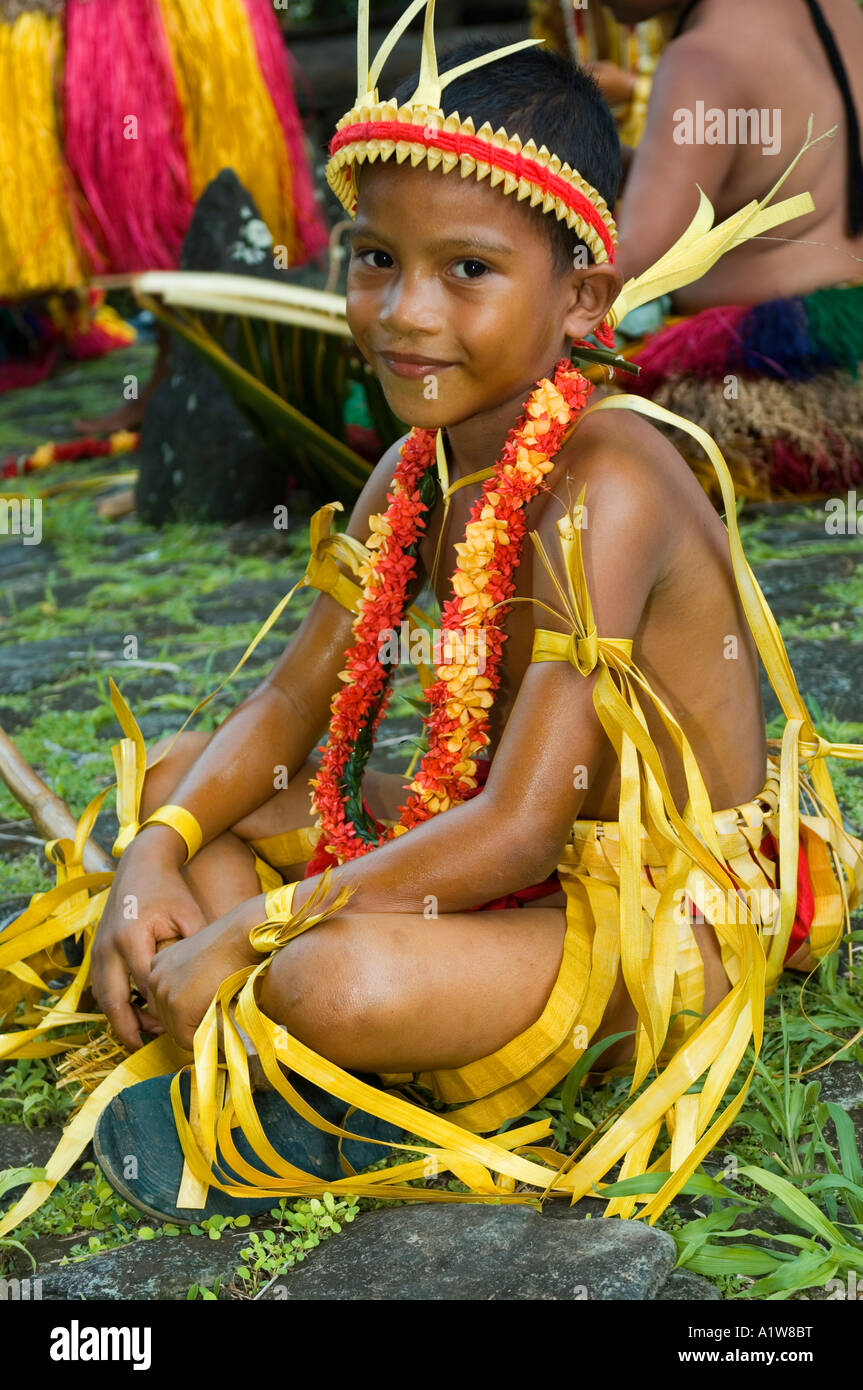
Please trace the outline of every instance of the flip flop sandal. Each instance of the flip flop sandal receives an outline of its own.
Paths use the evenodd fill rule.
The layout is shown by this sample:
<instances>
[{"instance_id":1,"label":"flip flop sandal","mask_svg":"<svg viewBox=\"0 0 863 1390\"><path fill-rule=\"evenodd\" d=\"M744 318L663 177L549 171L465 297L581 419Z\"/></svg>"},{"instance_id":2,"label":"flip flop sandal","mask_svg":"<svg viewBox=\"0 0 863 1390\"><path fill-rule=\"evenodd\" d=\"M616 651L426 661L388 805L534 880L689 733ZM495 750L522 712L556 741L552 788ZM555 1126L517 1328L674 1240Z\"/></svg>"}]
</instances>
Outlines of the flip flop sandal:
<instances>
[{"instance_id":1,"label":"flip flop sandal","mask_svg":"<svg viewBox=\"0 0 863 1390\"><path fill-rule=\"evenodd\" d=\"M137 1084L117 1094L100 1116L94 1135L94 1154L108 1182L126 1201L153 1219L191 1225L214 1215L255 1215L271 1210L277 1203L277 1197L232 1197L211 1186L203 1209L179 1208L176 1204L185 1160L176 1130L170 1098L171 1076L161 1076ZM307 1173L327 1181L345 1177L338 1155L338 1137L317 1129L294 1111L276 1091L255 1092L255 1105L265 1134L277 1153ZM346 1104L296 1075L291 1084L323 1118L372 1140L402 1141L403 1131L364 1112L352 1112L345 1124ZM358 1171L392 1152L379 1144L345 1140L341 1149L349 1165ZM232 1137L239 1153L257 1168L265 1167L238 1127ZM188 1071L181 1076L181 1095L188 1110L190 1079ZM375 1078L363 1075L359 1078L374 1084ZM229 1165L221 1166L230 1175Z\"/></svg>"}]
</instances>

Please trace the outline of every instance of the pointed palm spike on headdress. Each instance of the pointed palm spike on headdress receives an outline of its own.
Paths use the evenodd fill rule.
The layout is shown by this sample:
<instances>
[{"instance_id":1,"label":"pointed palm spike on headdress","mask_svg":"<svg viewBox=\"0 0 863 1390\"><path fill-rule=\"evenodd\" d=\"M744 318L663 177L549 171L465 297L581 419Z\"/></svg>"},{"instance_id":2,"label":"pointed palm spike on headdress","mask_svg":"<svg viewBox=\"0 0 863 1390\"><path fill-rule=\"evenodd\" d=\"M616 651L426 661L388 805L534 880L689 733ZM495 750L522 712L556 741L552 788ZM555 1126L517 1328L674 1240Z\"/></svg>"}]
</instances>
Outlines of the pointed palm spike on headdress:
<instances>
[{"instance_id":1,"label":"pointed palm spike on headdress","mask_svg":"<svg viewBox=\"0 0 863 1390\"><path fill-rule=\"evenodd\" d=\"M427 0L427 7L424 21L419 82L409 104L439 108L441 92L434 39L434 14L435 0Z\"/></svg>"},{"instance_id":2,"label":"pointed palm spike on headdress","mask_svg":"<svg viewBox=\"0 0 863 1390\"><path fill-rule=\"evenodd\" d=\"M489 54L481 55L452 69L447 69L440 79L440 90L444 89L452 82L485 65L502 59L515 53L536 45L542 43L542 40L534 39L520 41L495 50Z\"/></svg>"},{"instance_id":3,"label":"pointed palm spike on headdress","mask_svg":"<svg viewBox=\"0 0 863 1390\"><path fill-rule=\"evenodd\" d=\"M357 44L357 106L361 103L363 96L368 92L370 85L369 56L369 26L370 22L369 9L369 0L359 0L358 11Z\"/></svg>"},{"instance_id":4,"label":"pointed palm spike on headdress","mask_svg":"<svg viewBox=\"0 0 863 1390\"><path fill-rule=\"evenodd\" d=\"M541 42L537 39L523 40L478 57L460 65L441 76L439 72L434 37L435 0L414 0L390 30L370 66L369 59L370 9L369 0L360 0L358 15L357 82L357 107L378 102L378 82L387 58L414 18L425 8L426 12L424 24L419 85L408 105L440 109L441 92L449 83L484 65Z\"/></svg>"},{"instance_id":5,"label":"pointed palm spike on headdress","mask_svg":"<svg viewBox=\"0 0 863 1390\"><path fill-rule=\"evenodd\" d=\"M383 67L393 48L414 18L429 4L429 0L413 0L385 38L378 51L373 62L369 68L369 0L360 0L358 46L358 86L357 105L360 106L369 101L373 104L377 102L377 86Z\"/></svg>"},{"instance_id":6,"label":"pointed palm spike on headdress","mask_svg":"<svg viewBox=\"0 0 863 1390\"><path fill-rule=\"evenodd\" d=\"M450 83L485 65L542 42L538 39L523 40L472 59L445 73L443 79L439 73L434 38L434 22L435 0L428 0L424 26L419 84L409 104L440 109L442 91Z\"/></svg>"}]
</instances>

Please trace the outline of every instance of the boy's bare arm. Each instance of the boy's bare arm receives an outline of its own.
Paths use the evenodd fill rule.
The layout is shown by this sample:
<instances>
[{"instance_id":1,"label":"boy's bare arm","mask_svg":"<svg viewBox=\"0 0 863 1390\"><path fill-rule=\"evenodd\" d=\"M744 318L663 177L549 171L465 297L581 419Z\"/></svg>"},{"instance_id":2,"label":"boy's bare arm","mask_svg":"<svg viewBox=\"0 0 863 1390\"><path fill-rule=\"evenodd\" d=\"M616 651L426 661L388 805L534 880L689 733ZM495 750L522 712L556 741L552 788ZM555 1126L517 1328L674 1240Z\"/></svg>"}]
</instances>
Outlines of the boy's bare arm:
<instances>
[{"instance_id":1,"label":"boy's bare arm","mask_svg":"<svg viewBox=\"0 0 863 1390\"><path fill-rule=\"evenodd\" d=\"M694 118L697 102L725 110L746 105L732 66L706 44L701 36L693 33L677 39L663 54L655 74L644 134L630 161L618 223L619 235L618 263L626 280L643 272L664 254L683 232L697 210L699 186L715 205L736 154L731 144L678 143L683 127L678 113L691 112Z\"/></svg>"},{"instance_id":2,"label":"boy's bare arm","mask_svg":"<svg viewBox=\"0 0 863 1390\"><path fill-rule=\"evenodd\" d=\"M200 823L205 844L259 808L274 794L276 770L283 767L289 779L304 765L328 720L331 699L339 685L338 678L350 640L354 615L327 594L318 594L303 622L268 675L224 721L171 796L173 801L191 812ZM398 451L398 444L382 458L355 505L346 533L364 542L369 536L369 516L386 508L386 494L391 482ZM159 837L167 845L170 838L176 863L184 862L185 848L176 833L163 827L152 827L144 833Z\"/></svg>"},{"instance_id":3,"label":"boy's bare arm","mask_svg":"<svg viewBox=\"0 0 863 1390\"><path fill-rule=\"evenodd\" d=\"M171 801L190 811L199 820L205 845L273 796L275 768L285 766L289 776L303 764L324 726L350 636L353 615L327 595L321 593L269 677L225 721L171 795ZM146 995L152 961L159 944L201 933L208 925L180 870L186 856L186 845L171 827L156 825L143 829L122 856L95 939L93 951L93 984L96 997L122 1042L131 1049L137 1048L139 1029L157 1030L151 1017L131 1002L129 976ZM364 542L369 535L368 516L384 508L398 452L397 446L383 458L356 503L348 532Z\"/></svg>"}]
</instances>

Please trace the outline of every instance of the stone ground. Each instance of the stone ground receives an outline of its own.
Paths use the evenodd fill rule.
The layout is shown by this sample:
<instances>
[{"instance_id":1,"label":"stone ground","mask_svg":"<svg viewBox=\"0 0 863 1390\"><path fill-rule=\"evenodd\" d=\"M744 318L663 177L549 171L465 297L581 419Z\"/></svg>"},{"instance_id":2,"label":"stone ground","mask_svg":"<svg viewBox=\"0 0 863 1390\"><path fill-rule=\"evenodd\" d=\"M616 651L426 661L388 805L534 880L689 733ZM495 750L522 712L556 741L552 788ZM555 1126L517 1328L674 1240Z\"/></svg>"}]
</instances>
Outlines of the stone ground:
<instances>
[{"instance_id":1,"label":"stone ground","mask_svg":"<svg viewBox=\"0 0 863 1390\"><path fill-rule=\"evenodd\" d=\"M298 497L283 532L264 519L147 529L132 518L102 522L95 513L94 489L45 497L42 544L27 547L16 537L0 536L0 722L47 781L80 813L90 796L112 781L110 747L118 732L107 694L109 675L121 686L149 742L177 728L191 708L232 669L259 624L297 577L305 560L308 511ZM691 1199L681 1199L654 1228L631 1222L583 1220L602 1211L595 1201L537 1211L521 1207L359 1205L336 1224L357 1223L300 1264L263 1258L250 1290L261 1298L712 1299L741 1293L747 1281L674 1269L679 1231L702 1213ZM187 1232L142 1226L135 1213L108 1193L93 1169L79 1165L64 1188L19 1234L37 1258L43 1298L184 1298L190 1288L236 1292L243 1250L257 1252L267 1230L281 1251L286 1217L256 1219L249 1228ZM863 544L858 536L828 535L823 507L747 506L740 517L748 554L778 620L800 683L822 733L835 740L863 742ZM137 347L95 363L80 365L33 391L0 397L0 460L49 440L72 438L72 420L116 405L125 372L147 373L152 349ZM0 1169L45 1161L69 1107L45 1062L6 1064L0 1075ZM8 793L0 789L0 926L50 881L33 827ZM212 728L267 670L311 602L303 591L233 683L200 716L195 727ZM381 766L404 770L416 726L407 699L418 691L405 676L375 752ZM823 1095L848 1109L863 1140L863 1093L858 1054L818 1075ZM863 766L831 761L831 773L850 825L859 832L863 823ZM102 492L136 463L126 459L50 470L41 485L102 477ZM771 1145L744 1124L727 1138L746 1161L770 1161ZM849 1028L863 1024L858 986L839 979L849 1012L818 1015ZM774 1067L781 1069L780 1019L776 1008L768 1024ZM100 816L96 837L108 848L113 837L113 815L108 809ZM779 732L776 696L765 687L769 733ZM758 1220L771 1231L789 1229L765 1208ZM621 1094L598 1091L594 1119ZM306 1213L310 1227L327 1234L318 1212ZM7 1255L23 1276L28 1268L19 1251ZM783 997L786 1009L797 1004L791 989Z\"/></svg>"}]
</instances>

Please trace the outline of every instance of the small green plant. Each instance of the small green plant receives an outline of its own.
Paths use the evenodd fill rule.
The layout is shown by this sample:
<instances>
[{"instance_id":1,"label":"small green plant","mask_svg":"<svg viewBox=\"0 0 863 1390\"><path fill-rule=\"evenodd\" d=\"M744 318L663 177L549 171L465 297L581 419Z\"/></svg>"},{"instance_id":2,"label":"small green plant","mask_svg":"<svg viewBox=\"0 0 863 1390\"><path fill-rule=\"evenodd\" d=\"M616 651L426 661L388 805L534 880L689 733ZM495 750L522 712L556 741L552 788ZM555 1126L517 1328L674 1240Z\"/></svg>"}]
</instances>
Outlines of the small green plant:
<instances>
[{"instance_id":1,"label":"small green plant","mask_svg":"<svg viewBox=\"0 0 863 1390\"><path fill-rule=\"evenodd\" d=\"M63 1125L74 1107L74 1096L71 1088L57 1088L55 1072L47 1059L22 1058L12 1063L6 1063L0 1075L0 1123L22 1123L32 1128L53 1124Z\"/></svg>"},{"instance_id":2,"label":"small green plant","mask_svg":"<svg viewBox=\"0 0 863 1390\"><path fill-rule=\"evenodd\" d=\"M242 1265L237 1269L236 1277L243 1296L253 1299L266 1286L306 1257L307 1253L354 1220L359 1209L355 1198L337 1199L327 1191L322 1197L298 1202L289 1208L284 1198L270 1213L277 1223L276 1229L251 1232L249 1245L241 1251Z\"/></svg>"},{"instance_id":3,"label":"small green plant","mask_svg":"<svg viewBox=\"0 0 863 1390\"><path fill-rule=\"evenodd\" d=\"M219 1240L223 1232L232 1229L243 1229L249 1226L251 1219L248 1215L242 1214L236 1217L215 1215L189 1227L189 1233L194 1236L206 1235L212 1240Z\"/></svg>"},{"instance_id":4,"label":"small green plant","mask_svg":"<svg viewBox=\"0 0 863 1390\"><path fill-rule=\"evenodd\" d=\"M33 1167L18 1167L0 1171L0 1199L15 1188L37 1181L41 1181L45 1175L45 1169ZM17 1251L24 1254L31 1262L32 1266L36 1267L35 1261L21 1241L3 1237L0 1241L0 1270L7 1268L6 1256L12 1251Z\"/></svg>"},{"instance_id":5,"label":"small green plant","mask_svg":"<svg viewBox=\"0 0 863 1390\"><path fill-rule=\"evenodd\" d=\"M204 1285L195 1284L191 1285L187 1292L186 1297L186 1301L196 1301L199 1299L203 1301L217 1301L221 1287L221 1279L217 1278L212 1289L208 1288Z\"/></svg>"},{"instance_id":6,"label":"small green plant","mask_svg":"<svg viewBox=\"0 0 863 1390\"><path fill-rule=\"evenodd\" d=\"M727 1297L784 1300L808 1288L823 1287L834 1277L863 1273L863 1168L852 1123L841 1107L828 1102L827 1110L836 1130L841 1167L824 1141L831 1158L828 1171L800 1184L757 1165L742 1165L720 1182L699 1171L685 1185L682 1193L712 1199L712 1211L686 1223L665 1222L678 1247L678 1266L721 1282ZM658 1190L666 1179L663 1173L647 1173L604 1187L604 1198ZM838 1196L851 1220L828 1219L814 1199L836 1209ZM760 1213L767 1211L786 1230L770 1230L758 1223ZM729 1278L741 1281L733 1290Z\"/></svg>"},{"instance_id":7,"label":"small green plant","mask_svg":"<svg viewBox=\"0 0 863 1390\"><path fill-rule=\"evenodd\" d=\"M93 1162L82 1164L82 1171L87 1175L82 1182L64 1179L59 1182L38 1212L21 1224L19 1231L23 1239L49 1234L59 1236L73 1235L82 1232L126 1233L126 1239L118 1239L116 1243L121 1244L132 1238L131 1227L137 1224L140 1214L117 1194ZM106 1234L102 1248L109 1248Z\"/></svg>"}]
</instances>

